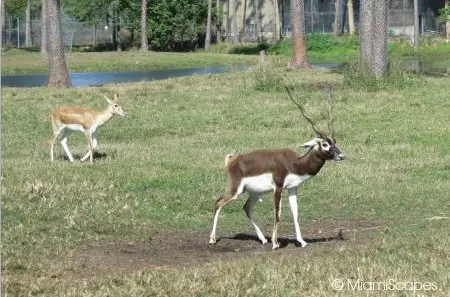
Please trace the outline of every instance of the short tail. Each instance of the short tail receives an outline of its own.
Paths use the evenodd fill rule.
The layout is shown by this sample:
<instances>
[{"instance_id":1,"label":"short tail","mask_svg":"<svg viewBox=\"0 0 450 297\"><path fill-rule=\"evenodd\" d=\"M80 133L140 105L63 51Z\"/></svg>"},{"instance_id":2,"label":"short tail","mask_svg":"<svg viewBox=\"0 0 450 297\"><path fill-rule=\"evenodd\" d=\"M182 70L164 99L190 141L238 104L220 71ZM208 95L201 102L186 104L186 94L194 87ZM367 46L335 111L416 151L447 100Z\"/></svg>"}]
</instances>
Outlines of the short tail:
<instances>
[{"instance_id":1,"label":"short tail","mask_svg":"<svg viewBox=\"0 0 450 297\"><path fill-rule=\"evenodd\" d=\"M225 167L229 167L228 166L233 160L237 158L238 154L237 152L234 152L226 155L224 163L225 163Z\"/></svg>"}]
</instances>

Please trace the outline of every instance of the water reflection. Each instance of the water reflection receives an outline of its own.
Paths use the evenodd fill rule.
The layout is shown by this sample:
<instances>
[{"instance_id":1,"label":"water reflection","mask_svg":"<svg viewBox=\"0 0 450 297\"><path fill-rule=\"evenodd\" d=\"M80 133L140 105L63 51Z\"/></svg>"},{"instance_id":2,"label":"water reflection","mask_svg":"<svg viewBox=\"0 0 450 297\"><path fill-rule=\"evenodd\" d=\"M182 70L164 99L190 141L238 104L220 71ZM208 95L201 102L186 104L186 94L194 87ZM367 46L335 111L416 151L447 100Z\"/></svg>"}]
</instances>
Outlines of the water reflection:
<instances>
[{"instance_id":1,"label":"water reflection","mask_svg":"<svg viewBox=\"0 0 450 297\"><path fill-rule=\"evenodd\" d=\"M197 75L204 75L219 74L228 71L245 71L251 68L248 66L234 66L230 67L211 67L183 69L157 70L146 71L108 72L97 72L75 73L70 74L73 87L95 86L99 86L107 84L159 80L178 77ZM443 67L429 61L411 60L402 60L399 67L404 70L431 75L450 75L450 67ZM22 75L2 76L2 87L36 87L45 86L47 82L47 74L41 75ZM313 68L337 69L341 69L344 64L340 63L313 63Z\"/></svg>"},{"instance_id":2,"label":"water reflection","mask_svg":"<svg viewBox=\"0 0 450 297\"><path fill-rule=\"evenodd\" d=\"M209 67L201 68L179 69L143 71L111 72L97 72L75 73L70 73L72 84L73 87L94 86L98 86L106 84L133 82L159 80L184 76L218 74L228 71L242 71L249 68L246 66L234 66L232 67ZM47 83L47 75L14 75L10 76L2 76L2 87L34 87L45 86Z\"/></svg>"}]
</instances>

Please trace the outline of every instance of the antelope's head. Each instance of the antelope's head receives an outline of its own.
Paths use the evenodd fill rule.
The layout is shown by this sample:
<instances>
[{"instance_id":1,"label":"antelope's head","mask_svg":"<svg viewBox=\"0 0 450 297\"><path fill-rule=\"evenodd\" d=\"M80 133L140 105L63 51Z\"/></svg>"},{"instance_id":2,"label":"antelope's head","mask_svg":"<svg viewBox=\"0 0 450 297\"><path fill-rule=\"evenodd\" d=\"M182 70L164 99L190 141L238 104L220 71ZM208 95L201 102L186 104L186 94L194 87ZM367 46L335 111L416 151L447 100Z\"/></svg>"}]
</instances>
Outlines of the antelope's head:
<instances>
[{"instance_id":1,"label":"antelope's head","mask_svg":"<svg viewBox=\"0 0 450 297\"><path fill-rule=\"evenodd\" d=\"M118 100L118 97L115 93L113 99L108 98L107 96L103 95L106 100L107 100L108 104L108 109L111 114L121 116L127 116L127 112L123 110L123 109Z\"/></svg>"},{"instance_id":2,"label":"antelope's head","mask_svg":"<svg viewBox=\"0 0 450 297\"><path fill-rule=\"evenodd\" d=\"M338 147L334 136L335 132L334 125L334 119L332 109L331 91L332 90L328 89L328 113L329 117L328 124L328 134L318 129L315 122L305 114L303 106L294 100L288 88L286 87L287 92L289 97L297 106L300 110L303 117L310 123L312 128L317 135L317 137L303 144L303 147L312 149L322 160L344 161L345 155L340 151Z\"/></svg>"}]
</instances>

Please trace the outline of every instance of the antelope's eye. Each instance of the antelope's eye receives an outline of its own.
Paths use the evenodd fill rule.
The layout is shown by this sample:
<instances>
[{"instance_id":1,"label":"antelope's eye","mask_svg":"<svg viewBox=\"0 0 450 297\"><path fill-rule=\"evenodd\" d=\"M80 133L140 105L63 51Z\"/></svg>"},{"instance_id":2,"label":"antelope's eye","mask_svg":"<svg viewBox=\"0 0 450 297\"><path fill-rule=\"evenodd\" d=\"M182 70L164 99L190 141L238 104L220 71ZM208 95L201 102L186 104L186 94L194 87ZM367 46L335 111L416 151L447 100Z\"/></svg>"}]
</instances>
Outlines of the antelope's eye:
<instances>
[{"instance_id":1,"label":"antelope's eye","mask_svg":"<svg viewBox=\"0 0 450 297\"><path fill-rule=\"evenodd\" d=\"M119 104L114 104L114 108L115 106L117 109L118 105Z\"/></svg>"},{"instance_id":2,"label":"antelope's eye","mask_svg":"<svg viewBox=\"0 0 450 297\"><path fill-rule=\"evenodd\" d=\"M325 142L325 143L322 144L322 147L327 148L329 147L329 144Z\"/></svg>"}]
</instances>

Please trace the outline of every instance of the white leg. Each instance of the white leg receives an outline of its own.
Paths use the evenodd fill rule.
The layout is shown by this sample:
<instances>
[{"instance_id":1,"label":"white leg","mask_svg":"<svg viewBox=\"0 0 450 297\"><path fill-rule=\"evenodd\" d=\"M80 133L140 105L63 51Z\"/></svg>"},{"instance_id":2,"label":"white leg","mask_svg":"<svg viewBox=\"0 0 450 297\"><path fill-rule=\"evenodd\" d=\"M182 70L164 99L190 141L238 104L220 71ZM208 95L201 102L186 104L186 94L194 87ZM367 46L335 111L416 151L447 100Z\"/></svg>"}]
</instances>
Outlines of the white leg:
<instances>
[{"instance_id":1,"label":"white leg","mask_svg":"<svg viewBox=\"0 0 450 297\"><path fill-rule=\"evenodd\" d=\"M92 146L93 150L97 148L98 142L97 143L96 133L93 133L92 136ZM90 152L88 149L88 151L81 160L83 163L89 156L90 158Z\"/></svg>"},{"instance_id":2,"label":"white leg","mask_svg":"<svg viewBox=\"0 0 450 297\"><path fill-rule=\"evenodd\" d=\"M281 214L282 194L283 188L281 187L276 187L275 192L274 199L275 205L274 209L275 213L275 221L271 241L272 239L272 249L278 249L280 245L278 241L277 234Z\"/></svg>"},{"instance_id":3,"label":"white leg","mask_svg":"<svg viewBox=\"0 0 450 297\"><path fill-rule=\"evenodd\" d=\"M250 194L249 198L244 206L244 211L245 211L250 222L253 226L258 237L261 240L262 244L266 244L268 242L267 240L259 228L253 220L252 217L253 208L259 200L263 197L255 194Z\"/></svg>"},{"instance_id":4,"label":"white leg","mask_svg":"<svg viewBox=\"0 0 450 297\"><path fill-rule=\"evenodd\" d=\"M56 141L56 140L59 135L61 131L61 130L57 131L54 131L51 143L50 150L51 162L55 161L54 160L54 145Z\"/></svg>"},{"instance_id":5,"label":"white leg","mask_svg":"<svg viewBox=\"0 0 450 297\"><path fill-rule=\"evenodd\" d=\"M216 241L215 235L218 222L219 214L222 207L232 201L236 200L238 197L243 191L243 187L240 186L236 192L235 196L229 197L223 196L218 199L216 205L215 213L214 216L212 232L211 231L209 243L213 245Z\"/></svg>"},{"instance_id":6,"label":"white leg","mask_svg":"<svg viewBox=\"0 0 450 297\"><path fill-rule=\"evenodd\" d=\"M68 137L70 134L71 133L66 130L64 133L62 140L61 139L61 144L66 154L70 161L70 162L74 162L74 159L69 149L67 144L68 138Z\"/></svg>"},{"instance_id":7,"label":"white leg","mask_svg":"<svg viewBox=\"0 0 450 297\"><path fill-rule=\"evenodd\" d=\"M293 218L296 234L296 239L299 244L304 248L307 244L303 239L301 235L300 229L298 221L298 210L297 199L296 190L298 189L292 189L288 190L288 195L289 203L291 211Z\"/></svg>"}]
</instances>

